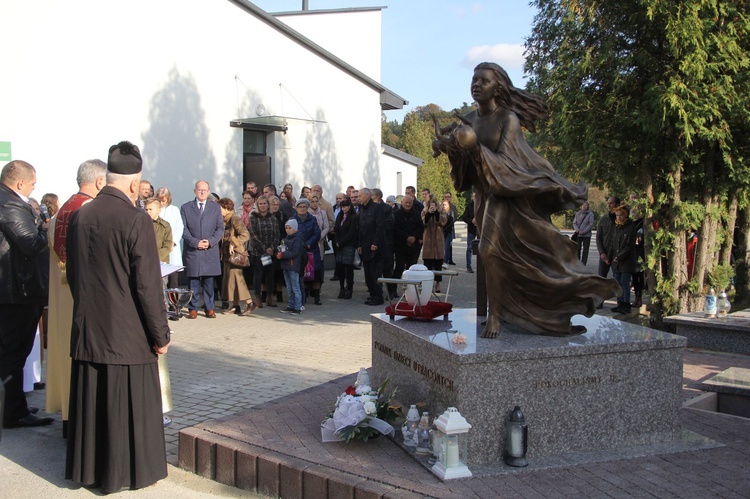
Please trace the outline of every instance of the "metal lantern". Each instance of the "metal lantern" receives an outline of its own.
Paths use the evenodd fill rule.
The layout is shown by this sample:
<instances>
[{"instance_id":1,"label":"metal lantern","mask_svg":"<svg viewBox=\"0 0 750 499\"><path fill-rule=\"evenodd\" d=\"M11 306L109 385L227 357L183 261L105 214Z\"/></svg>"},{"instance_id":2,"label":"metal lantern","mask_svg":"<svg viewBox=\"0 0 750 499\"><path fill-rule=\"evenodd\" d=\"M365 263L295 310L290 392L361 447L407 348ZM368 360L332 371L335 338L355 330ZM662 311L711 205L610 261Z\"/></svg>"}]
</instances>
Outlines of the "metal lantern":
<instances>
[{"instance_id":1,"label":"metal lantern","mask_svg":"<svg viewBox=\"0 0 750 499\"><path fill-rule=\"evenodd\" d=\"M430 469L443 480L469 477L473 476L468 467L468 432L472 427L455 407L450 407L435 421L436 433L434 441L439 447L439 461Z\"/></svg>"},{"instance_id":2,"label":"metal lantern","mask_svg":"<svg viewBox=\"0 0 750 499\"><path fill-rule=\"evenodd\" d=\"M526 457L527 449L528 425L526 424L524 415L519 406L515 406L507 423L506 448L506 452L505 461L507 465L515 467L524 467L528 465Z\"/></svg>"}]
</instances>

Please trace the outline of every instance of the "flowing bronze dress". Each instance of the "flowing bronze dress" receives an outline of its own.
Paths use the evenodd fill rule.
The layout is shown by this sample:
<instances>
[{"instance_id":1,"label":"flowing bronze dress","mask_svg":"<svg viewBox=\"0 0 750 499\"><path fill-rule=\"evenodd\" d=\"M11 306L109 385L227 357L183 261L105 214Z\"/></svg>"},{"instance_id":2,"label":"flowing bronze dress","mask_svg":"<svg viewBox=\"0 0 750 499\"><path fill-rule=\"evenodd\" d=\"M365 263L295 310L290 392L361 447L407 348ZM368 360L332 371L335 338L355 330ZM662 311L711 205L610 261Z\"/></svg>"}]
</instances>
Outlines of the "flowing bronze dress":
<instances>
[{"instance_id":1,"label":"flowing bronze dress","mask_svg":"<svg viewBox=\"0 0 750 499\"><path fill-rule=\"evenodd\" d=\"M477 136L479 147L472 151L450 152L451 172L456 188L464 191L473 184L477 191L476 221L480 231L479 253L485 265L489 310L487 329L498 329L500 319L536 334L567 335L583 332L570 327L570 318L575 314L593 315L596 306L605 299L620 294L616 281L587 273L585 266L577 259L576 244L558 230L550 221L551 214L567 209L575 209L587 199L586 184L573 184L558 174L549 162L534 151L524 139L518 117L510 110L499 108L483 118L474 110L465 116Z\"/></svg>"}]
</instances>

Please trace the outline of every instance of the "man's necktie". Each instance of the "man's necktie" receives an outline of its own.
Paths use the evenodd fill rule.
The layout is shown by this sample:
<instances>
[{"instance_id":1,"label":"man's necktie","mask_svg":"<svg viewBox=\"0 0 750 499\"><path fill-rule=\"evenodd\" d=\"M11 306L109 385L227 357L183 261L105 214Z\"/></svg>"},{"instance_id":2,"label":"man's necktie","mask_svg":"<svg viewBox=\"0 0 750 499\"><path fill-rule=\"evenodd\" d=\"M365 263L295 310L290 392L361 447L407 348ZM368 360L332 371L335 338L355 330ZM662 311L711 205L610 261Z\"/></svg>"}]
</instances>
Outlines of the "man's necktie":
<instances>
[{"instance_id":1,"label":"man's necktie","mask_svg":"<svg viewBox=\"0 0 750 499\"><path fill-rule=\"evenodd\" d=\"M203 210L203 203L201 203L203 202L199 203L199 210L202 214Z\"/></svg>"}]
</instances>

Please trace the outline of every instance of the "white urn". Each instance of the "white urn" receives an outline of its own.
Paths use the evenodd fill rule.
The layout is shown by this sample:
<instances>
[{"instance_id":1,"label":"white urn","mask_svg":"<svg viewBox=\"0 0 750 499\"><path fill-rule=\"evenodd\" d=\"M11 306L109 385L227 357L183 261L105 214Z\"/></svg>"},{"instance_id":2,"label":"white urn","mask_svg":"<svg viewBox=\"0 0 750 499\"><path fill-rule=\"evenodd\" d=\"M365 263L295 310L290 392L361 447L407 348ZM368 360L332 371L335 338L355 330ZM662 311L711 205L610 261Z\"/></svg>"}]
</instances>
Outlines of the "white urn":
<instances>
[{"instance_id":1,"label":"white urn","mask_svg":"<svg viewBox=\"0 0 750 499\"><path fill-rule=\"evenodd\" d=\"M423 265L419 264L414 264L407 270L402 273L402 278L409 280L422 280L422 292L418 295L414 286L406 286L406 302L413 305L417 304L417 298L419 295L419 303L424 306L430 301L434 278L433 272Z\"/></svg>"}]
</instances>

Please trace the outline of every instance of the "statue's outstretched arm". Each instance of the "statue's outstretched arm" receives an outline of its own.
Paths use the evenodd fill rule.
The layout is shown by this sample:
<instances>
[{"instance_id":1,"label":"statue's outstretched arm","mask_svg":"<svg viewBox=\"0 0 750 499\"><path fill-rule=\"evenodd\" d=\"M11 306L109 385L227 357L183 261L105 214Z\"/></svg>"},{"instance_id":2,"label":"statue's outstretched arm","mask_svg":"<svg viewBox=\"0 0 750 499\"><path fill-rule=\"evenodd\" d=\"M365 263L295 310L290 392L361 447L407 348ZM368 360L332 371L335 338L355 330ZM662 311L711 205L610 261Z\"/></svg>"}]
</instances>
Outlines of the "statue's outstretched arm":
<instances>
[{"instance_id":1,"label":"statue's outstretched arm","mask_svg":"<svg viewBox=\"0 0 750 499\"><path fill-rule=\"evenodd\" d=\"M436 116L432 115L436 138L432 143L433 157L438 157L441 152L447 154L452 152L471 151L477 148L477 138L470 122L456 113L454 115L458 117L463 124L453 122L445 127L440 127Z\"/></svg>"}]
</instances>

